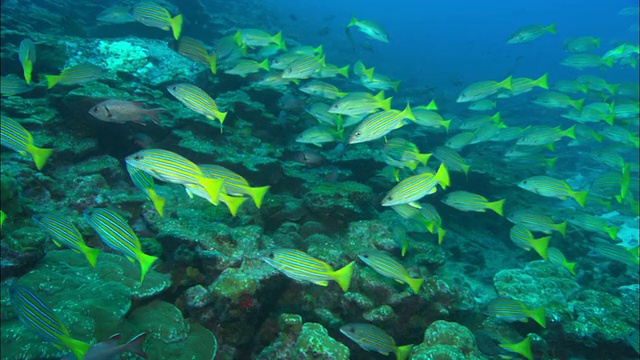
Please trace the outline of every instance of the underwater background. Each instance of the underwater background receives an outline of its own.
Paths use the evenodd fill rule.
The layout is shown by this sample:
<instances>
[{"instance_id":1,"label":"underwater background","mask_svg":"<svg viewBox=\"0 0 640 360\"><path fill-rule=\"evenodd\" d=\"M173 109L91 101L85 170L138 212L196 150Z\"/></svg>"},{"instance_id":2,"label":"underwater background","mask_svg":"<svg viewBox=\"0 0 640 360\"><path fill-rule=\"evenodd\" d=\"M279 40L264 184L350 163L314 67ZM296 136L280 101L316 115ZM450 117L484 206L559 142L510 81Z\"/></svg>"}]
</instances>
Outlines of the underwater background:
<instances>
[{"instance_id":1,"label":"underwater background","mask_svg":"<svg viewBox=\"0 0 640 360\"><path fill-rule=\"evenodd\" d=\"M1 12L1 298L1 359L14 359L634 359L638 357L639 296L638 273L638 7L635 1L429 2L246 0L123 1L5 0Z\"/></svg>"}]
</instances>

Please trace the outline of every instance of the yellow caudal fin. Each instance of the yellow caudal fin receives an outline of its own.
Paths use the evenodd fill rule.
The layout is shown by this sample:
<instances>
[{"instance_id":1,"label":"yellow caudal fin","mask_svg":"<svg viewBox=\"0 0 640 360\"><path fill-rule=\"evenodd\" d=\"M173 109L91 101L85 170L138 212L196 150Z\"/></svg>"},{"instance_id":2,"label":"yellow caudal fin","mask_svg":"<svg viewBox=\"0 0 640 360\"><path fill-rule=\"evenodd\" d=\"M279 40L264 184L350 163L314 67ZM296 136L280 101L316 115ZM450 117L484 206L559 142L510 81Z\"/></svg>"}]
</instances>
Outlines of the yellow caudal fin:
<instances>
[{"instance_id":1,"label":"yellow caudal fin","mask_svg":"<svg viewBox=\"0 0 640 360\"><path fill-rule=\"evenodd\" d=\"M549 32L549 33L556 34L556 25L557 24L553 23L552 24L546 27L545 26L545 30Z\"/></svg>"},{"instance_id":2,"label":"yellow caudal fin","mask_svg":"<svg viewBox=\"0 0 640 360\"><path fill-rule=\"evenodd\" d=\"M221 190L224 183L224 179L216 178L218 179L204 178L204 177L200 179L200 184L204 189L210 197L210 201L215 205L219 205L219 195Z\"/></svg>"},{"instance_id":3,"label":"yellow caudal fin","mask_svg":"<svg viewBox=\"0 0 640 360\"><path fill-rule=\"evenodd\" d=\"M439 184L443 190L450 185L450 180L448 171L446 166L443 162L438 169L438 170L434 176L434 180Z\"/></svg>"},{"instance_id":4,"label":"yellow caudal fin","mask_svg":"<svg viewBox=\"0 0 640 360\"><path fill-rule=\"evenodd\" d=\"M149 192L149 196L156 210L161 217L163 216L163 208L166 202L165 198L161 197L156 194L154 190L150 189ZM192 197L192 194L187 190L188 194Z\"/></svg>"},{"instance_id":5,"label":"yellow caudal fin","mask_svg":"<svg viewBox=\"0 0 640 360\"><path fill-rule=\"evenodd\" d=\"M180 14L170 20L170 26L172 30L175 40L178 40L180 37L182 28L183 20L183 16Z\"/></svg>"},{"instance_id":6,"label":"yellow caudal fin","mask_svg":"<svg viewBox=\"0 0 640 360\"><path fill-rule=\"evenodd\" d=\"M346 78L348 78L349 74L349 69L350 65L347 65L341 68L338 68L336 72Z\"/></svg>"},{"instance_id":7,"label":"yellow caudal fin","mask_svg":"<svg viewBox=\"0 0 640 360\"><path fill-rule=\"evenodd\" d=\"M512 90L512 76L509 76L509 77L502 81L498 83L497 84L496 86L500 88L504 88L510 90Z\"/></svg>"},{"instance_id":8,"label":"yellow caudal fin","mask_svg":"<svg viewBox=\"0 0 640 360\"><path fill-rule=\"evenodd\" d=\"M441 245L443 241L444 236L446 235L447 231L442 228L443 227L438 227L437 232L438 240L438 244Z\"/></svg>"},{"instance_id":9,"label":"yellow caudal fin","mask_svg":"<svg viewBox=\"0 0 640 360\"><path fill-rule=\"evenodd\" d=\"M85 355L91 347L91 345L87 343L74 339L67 335L61 338L62 344L72 352L78 360L83 360Z\"/></svg>"},{"instance_id":10,"label":"yellow caudal fin","mask_svg":"<svg viewBox=\"0 0 640 360\"><path fill-rule=\"evenodd\" d=\"M576 139L575 132L575 125L574 125L569 128L561 132L561 135L569 137L575 140Z\"/></svg>"},{"instance_id":11,"label":"yellow caudal fin","mask_svg":"<svg viewBox=\"0 0 640 360\"><path fill-rule=\"evenodd\" d=\"M372 67L368 69L364 68L363 72L363 76L364 75L371 81L373 80L373 76L375 68L373 67Z\"/></svg>"},{"instance_id":12,"label":"yellow caudal fin","mask_svg":"<svg viewBox=\"0 0 640 360\"><path fill-rule=\"evenodd\" d=\"M358 20L354 17L356 16L352 16L352 19L351 20L347 26L348 27L356 26L358 24Z\"/></svg>"},{"instance_id":13,"label":"yellow caudal fin","mask_svg":"<svg viewBox=\"0 0 640 360\"><path fill-rule=\"evenodd\" d=\"M571 195L581 207L584 207L586 203L588 192L589 191L574 191L576 192L572 192Z\"/></svg>"},{"instance_id":14,"label":"yellow caudal fin","mask_svg":"<svg viewBox=\"0 0 640 360\"><path fill-rule=\"evenodd\" d=\"M223 192L221 192L219 196L221 201L226 204L232 216L236 216L238 209L247 198L245 197L236 197L230 196Z\"/></svg>"},{"instance_id":15,"label":"yellow caudal fin","mask_svg":"<svg viewBox=\"0 0 640 360\"><path fill-rule=\"evenodd\" d=\"M257 208L260 208L262 203L263 199L270 187L271 186L266 186L262 187L244 187L242 188L253 200Z\"/></svg>"},{"instance_id":16,"label":"yellow caudal fin","mask_svg":"<svg viewBox=\"0 0 640 360\"><path fill-rule=\"evenodd\" d=\"M548 89L548 73L545 73L539 78L534 81L534 85L544 89Z\"/></svg>"},{"instance_id":17,"label":"yellow caudal fin","mask_svg":"<svg viewBox=\"0 0 640 360\"><path fill-rule=\"evenodd\" d=\"M217 73L217 56L215 52L214 51L207 59L207 61L211 70L214 75Z\"/></svg>"},{"instance_id":18,"label":"yellow caudal fin","mask_svg":"<svg viewBox=\"0 0 640 360\"><path fill-rule=\"evenodd\" d=\"M440 125L441 125L445 128L447 133L449 132L449 128L451 123L451 120L445 120L441 121Z\"/></svg>"},{"instance_id":19,"label":"yellow caudal fin","mask_svg":"<svg viewBox=\"0 0 640 360\"><path fill-rule=\"evenodd\" d=\"M45 80L47 84L47 88L50 89L54 86L61 80L62 76L58 75L45 75Z\"/></svg>"},{"instance_id":20,"label":"yellow caudal fin","mask_svg":"<svg viewBox=\"0 0 640 360\"><path fill-rule=\"evenodd\" d=\"M467 177L468 179L468 176L469 170L471 166L466 164L461 164L460 166L463 172Z\"/></svg>"},{"instance_id":21,"label":"yellow caudal fin","mask_svg":"<svg viewBox=\"0 0 640 360\"><path fill-rule=\"evenodd\" d=\"M341 269L337 270L330 274L330 275L338 284L344 292L347 292L349 287L353 271L354 261L353 261Z\"/></svg>"},{"instance_id":22,"label":"yellow caudal fin","mask_svg":"<svg viewBox=\"0 0 640 360\"><path fill-rule=\"evenodd\" d=\"M552 236L546 236L548 237L544 237L537 239L532 239L529 243L534 250L545 260L548 260L547 250L551 237Z\"/></svg>"},{"instance_id":23,"label":"yellow caudal fin","mask_svg":"<svg viewBox=\"0 0 640 360\"><path fill-rule=\"evenodd\" d=\"M432 111L438 110L438 107L435 101L435 99L433 99L429 102L430 103L423 108L426 110L434 110Z\"/></svg>"},{"instance_id":24,"label":"yellow caudal fin","mask_svg":"<svg viewBox=\"0 0 640 360\"><path fill-rule=\"evenodd\" d=\"M216 109L213 110L213 111L216 117L220 123L222 125L228 113L229 112L222 112Z\"/></svg>"},{"instance_id":25,"label":"yellow caudal fin","mask_svg":"<svg viewBox=\"0 0 640 360\"><path fill-rule=\"evenodd\" d=\"M23 72L26 83L29 84L31 83L32 75L32 70L33 64L31 60L26 60L23 65Z\"/></svg>"},{"instance_id":26,"label":"yellow caudal fin","mask_svg":"<svg viewBox=\"0 0 640 360\"><path fill-rule=\"evenodd\" d=\"M501 117L501 113L498 110L498 112L489 118L494 122L495 125L500 125L498 124L502 123Z\"/></svg>"},{"instance_id":27,"label":"yellow caudal fin","mask_svg":"<svg viewBox=\"0 0 640 360\"><path fill-rule=\"evenodd\" d=\"M531 348L531 339L528 337L522 341L518 343L514 343L502 342L499 345L500 347L523 356L528 360L533 360L533 354Z\"/></svg>"},{"instance_id":28,"label":"yellow caudal fin","mask_svg":"<svg viewBox=\"0 0 640 360\"><path fill-rule=\"evenodd\" d=\"M136 255L137 259L140 264L141 271L141 275L140 282L142 283L147 272L148 272L152 265L157 259L157 257L145 254L141 251L139 251Z\"/></svg>"},{"instance_id":29,"label":"yellow caudal fin","mask_svg":"<svg viewBox=\"0 0 640 360\"><path fill-rule=\"evenodd\" d=\"M97 257L100 251L100 250L88 247L89 246L85 246L80 248L81 251L85 256L88 262L89 262L92 267L95 267L97 262Z\"/></svg>"},{"instance_id":30,"label":"yellow caudal fin","mask_svg":"<svg viewBox=\"0 0 640 360\"><path fill-rule=\"evenodd\" d=\"M418 294L421 286L424 281L424 279L420 278L411 278L407 277L405 280L415 294Z\"/></svg>"},{"instance_id":31,"label":"yellow caudal fin","mask_svg":"<svg viewBox=\"0 0 640 360\"><path fill-rule=\"evenodd\" d=\"M416 160L417 160L421 163L426 166L426 165L428 161L432 155L431 153L428 153L424 154L416 154Z\"/></svg>"},{"instance_id":32,"label":"yellow caudal fin","mask_svg":"<svg viewBox=\"0 0 640 360\"><path fill-rule=\"evenodd\" d=\"M287 48L282 36L282 32L280 31L272 37L272 41L281 49L283 50L287 50Z\"/></svg>"},{"instance_id":33,"label":"yellow caudal fin","mask_svg":"<svg viewBox=\"0 0 640 360\"><path fill-rule=\"evenodd\" d=\"M603 64L608 67L613 67L614 57L609 57L611 58L603 59L602 62Z\"/></svg>"},{"instance_id":34,"label":"yellow caudal fin","mask_svg":"<svg viewBox=\"0 0 640 360\"><path fill-rule=\"evenodd\" d=\"M398 92L398 88L401 82L400 80L392 82L391 83L392 87L396 93Z\"/></svg>"},{"instance_id":35,"label":"yellow caudal fin","mask_svg":"<svg viewBox=\"0 0 640 360\"><path fill-rule=\"evenodd\" d=\"M396 360L405 360L410 355L412 348L415 345L411 344L410 345L400 346L394 348L394 351L396 355Z\"/></svg>"},{"instance_id":36,"label":"yellow caudal fin","mask_svg":"<svg viewBox=\"0 0 640 360\"><path fill-rule=\"evenodd\" d=\"M33 158L37 169L40 170L42 169L51 155L53 151L52 149L44 148L39 148L33 145L27 145L26 150Z\"/></svg>"},{"instance_id":37,"label":"yellow caudal fin","mask_svg":"<svg viewBox=\"0 0 640 360\"><path fill-rule=\"evenodd\" d=\"M497 213L498 215L503 216L503 205L506 199L502 199L502 200L487 203L486 207L489 209L490 209Z\"/></svg>"},{"instance_id":38,"label":"yellow caudal fin","mask_svg":"<svg viewBox=\"0 0 640 360\"><path fill-rule=\"evenodd\" d=\"M581 98L583 99L576 100L570 103L570 105L576 109L577 111L581 111L583 104L585 100L585 98Z\"/></svg>"},{"instance_id":39,"label":"yellow caudal fin","mask_svg":"<svg viewBox=\"0 0 640 360\"><path fill-rule=\"evenodd\" d=\"M545 158L544 161L545 165L551 169L553 169L555 166L555 164L558 159L558 157L555 157L551 158Z\"/></svg>"},{"instance_id":40,"label":"yellow caudal fin","mask_svg":"<svg viewBox=\"0 0 640 360\"><path fill-rule=\"evenodd\" d=\"M529 310L527 311L527 315L535 321L541 326L546 329L545 309L544 307L540 307L538 308L533 310Z\"/></svg>"},{"instance_id":41,"label":"yellow caudal fin","mask_svg":"<svg viewBox=\"0 0 640 360\"><path fill-rule=\"evenodd\" d=\"M618 228L616 227L605 227L604 229L608 234L612 240L616 240L617 238Z\"/></svg>"},{"instance_id":42,"label":"yellow caudal fin","mask_svg":"<svg viewBox=\"0 0 640 360\"><path fill-rule=\"evenodd\" d=\"M575 276L576 274L575 269L576 263L574 262L566 262L565 260L565 262L563 265L571 274Z\"/></svg>"},{"instance_id":43,"label":"yellow caudal fin","mask_svg":"<svg viewBox=\"0 0 640 360\"><path fill-rule=\"evenodd\" d=\"M560 232L563 237L566 237L566 231L567 223L566 221L562 222L562 223L554 225L554 228L559 232Z\"/></svg>"},{"instance_id":44,"label":"yellow caudal fin","mask_svg":"<svg viewBox=\"0 0 640 360\"><path fill-rule=\"evenodd\" d=\"M258 64L258 67L263 69L267 71L271 70L270 69L269 64L269 59L267 58Z\"/></svg>"},{"instance_id":45,"label":"yellow caudal fin","mask_svg":"<svg viewBox=\"0 0 640 360\"><path fill-rule=\"evenodd\" d=\"M409 242L407 239L403 239L401 243L401 256L403 257L405 256L409 246Z\"/></svg>"},{"instance_id":46,"label":"yellow caudal fin","mask_svg":"<svg viewBox=\"0 0 640 360\"><path fill-rule=\"evenodd\" d=\"M408 119L414 121L416 120L415 116L414 116L409 103L408 102L405 108L398 116L404 119Z\"/></svg>"}]
</instances>

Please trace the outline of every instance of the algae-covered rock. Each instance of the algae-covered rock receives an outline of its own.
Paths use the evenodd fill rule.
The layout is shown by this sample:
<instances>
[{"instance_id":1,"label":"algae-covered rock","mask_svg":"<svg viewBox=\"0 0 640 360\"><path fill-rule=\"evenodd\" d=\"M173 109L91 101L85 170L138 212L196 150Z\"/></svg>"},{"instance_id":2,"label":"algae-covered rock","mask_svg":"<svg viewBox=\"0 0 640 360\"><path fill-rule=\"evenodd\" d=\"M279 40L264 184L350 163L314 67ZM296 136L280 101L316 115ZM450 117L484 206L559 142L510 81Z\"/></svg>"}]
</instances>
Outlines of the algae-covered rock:
<instances>
[{"instance_id":1,"label":"algae-covered rock","mask_svg":"<svg viewBox=\"0 0 640 360\"><path fill-rule=\"evenodd\" d=\"M477 348L474 336L469 329L457 323L439 320L434 322L425 330L423 342L412 349L412 354L410 358L413 360L422 360L445 359L450 360L487 359Z\"/></svg>"},{"instance_id":2,"label":"algae-covered rock","mask_svg":"<svg viewBox=\"0 0 640 360\"><path fill-rule=\"evenodd\" d=\"M150 303L133 310L129 318L132 323L142 330L150 333L149 337L159 340L166 344L174 343L182 341L188 337L190 330L190 324L184 319L180 310L172 304L159 300L155 300Z\"/></svg>"},{"instance_id":3,"label":"algae-covered rock","mask_svg":"<svg viewBox=\"0 0 640 360\"><path fill-rule=\"evenodd\" d=\"M335 183L327 182L319 184L306 193L304 197L304 204L314 215L326 221L337 222L348 222L367 218L372 215L373 207L373 193L371 188L363 184L351 181Z\"/></svg>"},{"instance_id":4,"label":"algae-covered rock","mask_svg":"<svg viewBox=\"0 0 640 360\"><path fill-rule=\"evenodd\" d=\"M190 324L190 330L185 339L171 343L167 343L157 340L147 338L145 349L149 359L166 360L195 360L193 359L211 360L215 359L217 353L218 347L217 339L211 331L197 323Z\"/></svg>"}]
</instances>

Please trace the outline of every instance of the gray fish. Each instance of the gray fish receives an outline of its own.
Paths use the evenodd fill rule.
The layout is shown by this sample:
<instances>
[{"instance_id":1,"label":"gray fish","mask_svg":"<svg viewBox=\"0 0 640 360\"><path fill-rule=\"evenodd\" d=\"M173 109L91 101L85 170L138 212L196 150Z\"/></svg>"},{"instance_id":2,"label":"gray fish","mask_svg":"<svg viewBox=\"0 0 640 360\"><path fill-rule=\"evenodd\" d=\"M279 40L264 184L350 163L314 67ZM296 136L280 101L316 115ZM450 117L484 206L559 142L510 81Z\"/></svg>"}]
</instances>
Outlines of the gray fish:
<instances>
[{"instance_id":1,"label":"gray fish","mask_svg":"<svg viewBox=\"0 0 640 360\"><path fill-rule=\"evenodd\" d=\"M159 108L151 109L142 108L141 103L137 102L113 99L109 99L101 102L90 109L89 114L102 121L117 123L125 123L130 121L144 125L147 125L141 116L145 115L152 119L156 124L160 124L160 119L155 115L165 111Z\"/></svg>"}]
</instances>

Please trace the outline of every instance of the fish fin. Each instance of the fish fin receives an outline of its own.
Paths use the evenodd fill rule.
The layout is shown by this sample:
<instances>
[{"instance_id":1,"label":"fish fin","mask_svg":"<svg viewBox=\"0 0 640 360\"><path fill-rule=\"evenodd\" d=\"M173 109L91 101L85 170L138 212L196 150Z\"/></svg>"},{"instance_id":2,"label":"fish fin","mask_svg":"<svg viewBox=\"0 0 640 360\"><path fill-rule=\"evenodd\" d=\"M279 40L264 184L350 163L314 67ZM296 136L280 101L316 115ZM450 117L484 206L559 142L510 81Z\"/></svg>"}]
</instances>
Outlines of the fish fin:
<instances>
[{"instance_id":1,"label":"fish fin","mask_svg":"<svg viewBox=\"0 0 640 360\"><path fill-rule=\"evenodd\" d=\"M446 166L443 162L434 176L434 180L435 180L440 184L442 189L446 189L450 184L450 180L448 171Z\"/></svg>"},{"instance_id":2,"label":"fish fin","mask_svg":"<svg viewBox=\"0 0 640 360\"><path fill-rule=\"evenodd\" d=\"M165 198L159 196L154 192L156 191L151 191L149 192L150 198L156 210L161 217L163 216L163 208L166 202ZM187 189L187 193L192 197L193 195Z\"/></svg>"},{"instance_id":3,"label":"fish fin","mask_svg":"<svg viewBox=\"0 0 640 360\"><path fill-rule=\"evenodd\" d=\"M388 111L391 109L391 102L393 97L389 97L389 98L383 100L378 103L378 106L383 109L383 110ZM415 116L414 119L415 121Z\"/></svg>"},{"instance_id":4,"label":"fish fin","mask_svg":"<svg viewBox=\"0 0 640 360\"><path fill-rule=\"evenodd\" d=\"M607 232L611 239L616 240L617 238L618 228L614 226L615 227L605 227L605 231Z\"/></svg>"},{"instance_id":5,"label":"fish fin","mask_svg":"<svg viewBox=\"0 0 640 360\"><path fill-rule=\"evenodd\" d=\"M398 88L401 82L399 79L398 81L392 82L392 87L396 93L398 92Z\"/></svg>"},{"instance_id":6,"label":"fish fin","mask_svg":"<svg viewBox=\"0 0 640 360\"><path fill-rule=\"evenodd\" d=\"M375 68L373 67L372 67L368 69L365 68L363 71L363 74L371 81L373 80L373 76Z\"/></svg>"},{"instance_id":7,"label":"fish fin","mask_svg":"<svg viewBox=\"0 0 640 360\"><path fill-rule=\"evenodd\" d=\"M407 283L411 288L415 294L418 294L421 286L424 281L424 279L420 278L410 278L408 277L405 279Z\"/></svg>"},{"instance_id":8,"label":"fish fin","mask_svg":"<svg viewBox=\"0 0 640 360\"><path fill-rule=\"evenodd\" d=\"M506 199L504 199L497 201L493 202L489 202L487 205L487 207L497 213L498 215L503 216L503 206Z\"/></svg>"},{"instance_id":9,"label":"fish fin","mask_svg":"<svg viewBox=\"0 0 640 360\"><path fill-rule=\"evenodd\" d=\"M396 355L396 360L404 360L409 356L414 345L411 344L407 345L394 347L394 351Z\"/></svg>"},{"instance_id":10,"label":"fish fin","mask_svg":"<svg viewBox=\"0 0 640 360\"><path fill-rule=\"evenodd\" d=\"M415 208L420 209L423 207L418 203L416 202L411 202L407 204Z\"/></svg>"},{"instance_id":11,"label":"fish fin","mask_svg":"<svg viewBox=\"0 0 640 360\"><path fill-rule=\"evenodd\" d=\"M439 227L437 231L438 237L438 244L441 245L443 241L444 236L446 235L447 231L445 230L441 227Z\"/></svg>"},{"instance_id":12,"label":"fish fin","mask_svg":"<svg viewBox=\"0 0 640 360\"><path fill-rule=\"evenodd\" d=\"M147 354L143 350L143 345L148 333L144 332L136 336L127 342L124 346L124 350L131 353L135 354L147 360Z\"/></svg>"},{"instance_id":13,"label":"fish fin","mask_svg":"<svg viewBox=\"0 0 640 360\"><path fill-rule=\"evenodd\" d=\"M91 266L95 268L97 262L97 258L100 251L100 250L86 246L81 248L81 250L84 255Z\"/></svg>"},{"instance_id":14,"label":"fish fin","mask_svg":"<svg viewBox=\"0 0 640 360\"><path fill-rule=\"evenodd\" d=\"M344 292L347 292L349 287L353 271L354 261L340 269L331 273L330 275L338 284Z\"/></svg>"},{"instance_id":15,"label":"fish fin","mask_svg":"<svg viewBox=\"0 0 640 360\"><path fill-rule=\"evenodd\" d=\"M170 26L174 37L176 41L180 38L182 27L183 21L183 17L181 13L170 20Z\"/></svg>"},{"instance_id":16,"label":"fish fin","mask_svg":"<svg viewBox=\"0 0 640 360\"><path fill-rule=\"evenodd\" d=\"M222 112L216 109L216 110L213 111L216 116L220 122L221 126L222 125L228 113L229 112Z\"/></svg>"},{"instance_id":17,"label":"fish fin","mask_svg":"<svg viewBox=\"0 0 640 360\"><path fill-rule=\"evenodd\" d=\"M281 49L286 51L287 49L286 44L282 37L282 32L280 31L272 37L272 39L279 47Z\"/></svg>"},{"instance_id":18,"label":"fish fin","mask_svg":"<svg viewBox=\"0 0 640 360\"><path fill-rule=\"evenodd\" d=\"M548 84L548 73L546 73L544 74L534 82L537 86L543 89L549 89Z\"/></svg>"},{"instance_id":19,"label":"fish fin","mask_svg":"<svg viewBox=\"0 0 640 360\"><path fill-rule=\"evenodd\" d=\"M578 111L581 111L583 104L585 100L585 98L581 98L583 99L576 100L570 104Z\"/></svg>"},{"instance_id":20,"label":"fish fin","mask_svg":"<svg viewBox=\"0 0 640 360\"><path fill-rule=\"evenodd\" d=\"M410 120L415 121L416 119L412 111L409 103L408 102L405 108L401 113L400 116Z\"/></svg>"},{"instance_id":21,"label":"fish fin","mask_svg":"<svg viewBox=\"0 0 640 360\"><path fill-rule=\"evenodd\" d=\"M47 84L47 88L50 89L58 83L62 78L62 76L58 75L45 75L45 80Z\"/></svg>"},{"instance_id":22,"label":"fish fin","mask_svg":"<svg viewBox=\"0 0 640 360\"><path fill-rule=\"evenodd\" d=\"M613 65L614 57L609 57L611 58L604 59L602 62L605 66L610 67L614 66Z\"/></svg>"},{"instance_id":23,"label":"fish fin","mask_svg":"<svg viewBox=\"0 0 640 360\"><path fill-rule=\"evenodd\" d=\"M544 28L544 29L550 33L555 34L556 34L556 25L557 24L553 23L552 24Z\"/></svg>"},{"instance_id":24,"label":"fish fin","mask_svg":"<svg viewBox=\"0 0 640 360\"><path fill-rule=\"evenodd\" d=\"M438 107L435 101L435 99L433 99L429 102L430 103L423 108L426 110L434 110L432 111L438 110Z\"/></svg>"},{"instance_id":25,"label":"fish fin","mask_svg":"<svg viewBox=\"0 0 640 360\"><path fill-rule=\"evenodd\" d=\"M561 233L563 237L566 237L566 232L567 222L565 221L561 223L556 225L555 227L557 231Z\"/></svg>"},{"instance_id":26,"label":"fish fin","mask_svg":"<svg viewBox=\"0 0 640 360\"><path fill-rule=\"evenodd\" d=\"M238 209L241 205L247 198L245 197L236 197L230 196L227 194L223 192L222 192L218 195L221 199L221 201L225 203L231 214L235 217L237 213Z\"/></svg>"},{"instance_id":27,"label":"fish fin","mask_svg":"<svg viewBox=\"0 0 640 360\"><path fill-rule=\"evenodd\" d=\"M405 240L402 241L401 246L401 256L403 257L405 256L409 246L409 241L405 239Z\"/></svg>"},{"instance_id":28,"label":"fish fin","mask_svg":"<svg viewBox=\"0 0 640 360\"><path fill-rule=\"evenodd\" d=\"M358 24L358 20L354 17L356 16L352 16L352 19L351 20L347 26L348 27L356 26Z\"/></svg>"},{"instance_id":29,"label":"fish fin","mask_svg":"<svg viewBox=\"0 0 640 360\"><path fill-rule=\"evenodd\" d=\"M204 178L204 177L200 179L200 184L208 194L211 200L214 205L218 205L219 203L218 197L224 183L224 179L217 178L219 179Z\"/></svg>"},{"instance_id":30,"label":"fish fin","mask_svg":"<svg viewBox=\"0 0 640 360\"><path fill-rule=\"evenodd\" d=\"M210 69L214 75L217 73L217 55L214 51L207 59Z\"/></svg>"},{"instance_id":31,"label":"fish fin","mask_svg":"<svg viewBox=\"0 0 640 360\"><path fill-rule=\"evenodd\" d=\"M23 73L26 83L30 85L31 84L32 70L33 64L31 60L26 60L23 65Z\"/></svg>"},{"instance_id":32,"label":"fish fin","mask_svg":"<svg viewBox=\"0 0 640 360\"><path fill-rule=\"evenodd\" d=\"M141 275L140 282L142 283L146 274L151 267L154 262L158 259L157 257L145 254L141 251L137 254L137 259L140 264L141 270Z\"/></svg>"},{"instance_id":33,"label":"fish fin","mask_svg":"<svg viewBox=\"0 0 640 360\"><path fill-rule=\"evenodd\" d=\"M408 161L403 164L412 171L413 171L417 168L418 162L414 161ZM398 180L397 178L396 180Z\"/></svg>"},{"instance_id":34,"label":"fish fin","mask_svg":"<svg viewBox=\"0 0 640 360\"><path fill-rule=\"evenodd\" d=\"M581 207L584 207L586 203L588 192L589 191L575 191L574 193L573 191L571 195Z\"/></svg>"},{"instance_id":35,"label":"fish fin","mask_svg":"<svg viewBox=\"0 0 640 360\"><path fill-rule=\"evenodd\" d=\"M267 58L265 58L262 62L258 63L258 67L263 69L267 71L269 71L270 70L269 65L269 59Z\"/></svg>"},{"instance_id":36,"label":"fish fin","mask_svg":"<svg viewBox=\"0 0 640 360\"><path fill-rule=\"evenodd\" d=\"M42 169L51 155L53 151L52 149L44 148L39 148L33 145L27 145L25 150L30 154L31 154L38 170Z\"/></svg>"},{"instance_id":37,"label":"fish fin","mask_svg":"<svg viewBox=\"0 0 640 360\"><path fill-rule=\"evenodd\" d=\"M253 200L257 208L260 208L264 197L268 190L269 190L270 186L265 186L263 187L243 187L243 188L246 192Z\"/></svg>"},{"instance_id":38,"label":"fish fin","mask_svg":"<svg viewBox=\"0 0 640 360\"><path fill-rule=\"evenodd\" d=\"M512 90L512 75L509 76L509 77L502 81L497 84L496 86L500 88L506 88L504 89Z\"/></svg>"},{"instance_id":39,"label":"fish fin","mask_svg":"<svg viewBox=\"0 0 640 360\"><path fill-rule=\"evenodd\" d=\"M426 153L424 154L418 154L416 155L416 159L425 166L432 155L431 153Z\"/></svg>"},{"instance_id":40,"label":"fish fin","mask_svg":"<svg viewBox=\"0 0 640 360\"><path fill-rule=\"evenodd\" d=\"M146 109L145 111L145 115L146 115L150 118L151 118L154 123L160 125L161 122L157 115L158 114L165 112L165 110L163 109Z\"/></svg>"},{"instance_id":41,"label":"fish fin","mask_svg":"<svg viewBox=\"0 0 640 360\"><path fill-rule=\"evenodd\" d=\"M547 251L548 245L551 238L550 236L546 236L548 237L543 237L538 239L534 239L530 242L529 243L534 250L545 260L548 260Z\"/></svg>"},{"instance_id":42,"label":"fish fin","mask_svg":"<svg viewBox=\"0 0 640 360\"><path fill-rule=\"evenodd\" d=\"M575 269L576 263L574 262L566 262L565 261L564 266L571 274L575 276L576 274Z\"/></svg>"},{"instance_id":43,"label":"fish fin","mask_svg":"<svg viewBox=\"0 0 640 360\"><path fill-rule=\"evenodd\" d=\"M91 346L90 344L74 339L67 335L61 338L62 344L67 348L75 355L78 360L82 360L87 352L88 352Z\"/></svg>"},{"instance_id":44,"label":"fish fin","mask_svg":"<svg viewBox=\"0 0 640 360\"><path fill-rule=\"evenodd\" d=\"M339 74L347 78L349 77L349 69L350 65L347 65L343 67L338 69L337 72ZM339 94L340 98L341 97L345 95L340 96ZM341 94L345 94L347 93L343 93Z\"/></svg>"}]
</instances>

